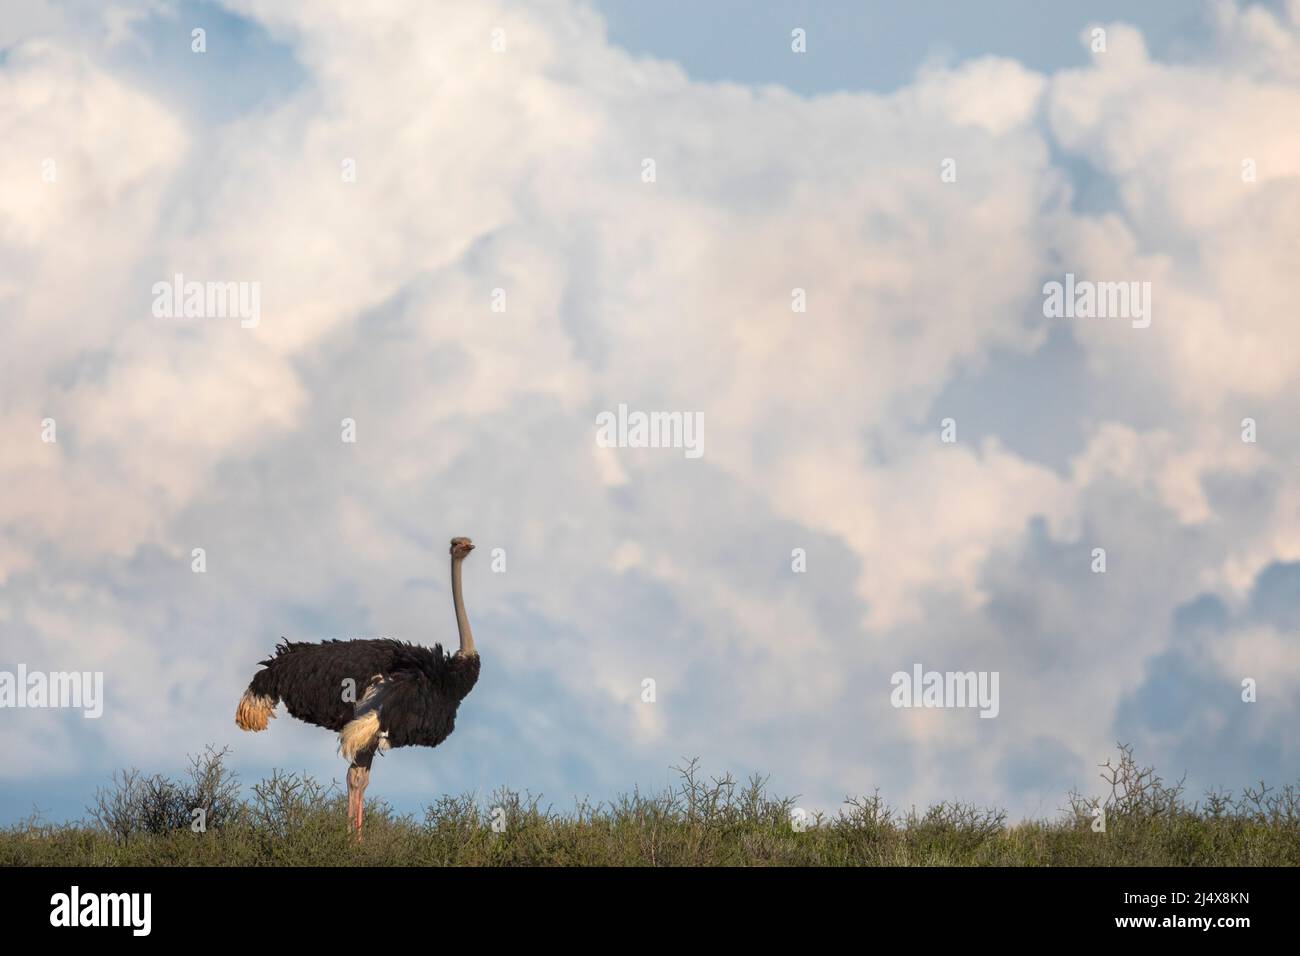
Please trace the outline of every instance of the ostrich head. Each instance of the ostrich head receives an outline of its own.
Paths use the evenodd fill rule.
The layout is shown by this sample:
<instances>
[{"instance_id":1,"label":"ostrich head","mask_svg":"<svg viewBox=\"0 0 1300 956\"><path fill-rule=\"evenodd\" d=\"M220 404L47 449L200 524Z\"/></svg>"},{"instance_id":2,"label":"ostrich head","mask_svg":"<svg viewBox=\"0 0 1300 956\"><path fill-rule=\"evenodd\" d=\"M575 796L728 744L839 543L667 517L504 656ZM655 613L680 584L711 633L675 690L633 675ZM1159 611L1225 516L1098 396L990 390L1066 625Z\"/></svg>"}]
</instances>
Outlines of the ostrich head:
<instances>
[{"instance_id":1,"label":"ostrich head","mask_svg":"<svg viewBox=\"0 0 1300 956\"><path fill-rule=\"evenodd\" d=\"M469 538L465 537L457 537L450 540L450 553L453 558L458 559L464 559L475 547Z\"/></svg>"}]
</instances>

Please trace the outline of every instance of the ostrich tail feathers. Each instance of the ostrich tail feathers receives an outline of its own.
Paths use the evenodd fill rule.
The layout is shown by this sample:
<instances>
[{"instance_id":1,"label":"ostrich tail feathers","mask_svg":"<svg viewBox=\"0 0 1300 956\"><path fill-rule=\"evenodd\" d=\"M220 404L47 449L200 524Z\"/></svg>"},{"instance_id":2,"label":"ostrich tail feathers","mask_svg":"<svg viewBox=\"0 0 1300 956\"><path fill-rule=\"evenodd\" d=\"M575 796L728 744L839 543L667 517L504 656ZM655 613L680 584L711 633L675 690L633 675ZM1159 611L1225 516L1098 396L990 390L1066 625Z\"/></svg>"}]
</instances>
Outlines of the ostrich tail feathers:
<instances>
[{"instance_id":1,"label":"ostrich tail feathers","mask_svg":"<svg viewBox=\"0 0 1300 956\"><path fill-rule=\"evenodd\" d=\"M256 732L266 729L270 719L275 718L274 709L277 702L273 697L254 694L251 688L243 694L238 705L235 717L235 722L242 730Z\"/></svg>"}]
</instances>

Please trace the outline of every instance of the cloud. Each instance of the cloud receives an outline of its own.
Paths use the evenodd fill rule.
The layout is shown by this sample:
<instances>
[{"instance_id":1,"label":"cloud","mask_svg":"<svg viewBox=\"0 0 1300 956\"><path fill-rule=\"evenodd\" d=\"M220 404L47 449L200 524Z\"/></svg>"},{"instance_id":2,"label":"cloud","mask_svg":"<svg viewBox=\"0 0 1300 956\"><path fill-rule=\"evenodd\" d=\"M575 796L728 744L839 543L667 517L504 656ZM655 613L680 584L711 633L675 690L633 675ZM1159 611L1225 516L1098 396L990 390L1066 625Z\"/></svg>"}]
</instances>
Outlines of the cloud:
<instances>
[{"instance_id":1,"label":"cloud","mask_svg":"<svg viewBox=\"0 0 1300 956\"><path fill-rule=\"evenodd\" d=\"M1171 652L1173 611L1205 590L1239 601L1265 569L1300 557L1299 428L1285 412L1299 370L1287 305L1299 290L1289 249L1300 186L1293 135L1276 122L1300 96L1286 57L1298 20L1223 10L1221 50L1177 67L1152 61L1139 34L1118 24L1090 67L1045 76L998 57L925 70L897 93L800 97L782 89L695 82L677 65L631 56L606 42L600 19L582 4L385 7L236 2L229 9L294 55L302 82L232 117L211 118L117 74L106 50L57 29L13 48L0 66L0 191L0 304L10 316L0 455L4 656L36 665L105 669L110 706L93 728L28 711L11 776L60 775L90 753L99 767L173 761L207 741L233 742L250 769L276 762L336 773L326 733L279 720L267 737L235 739L230 719L238 693L273 640L387 635L449 641L444 540L468 532L481 546L466 584L486 671L454 737L435 755L398 753L381 771L400 799L509 779L557 794L617 790L697 752L712 766L773 771L775 783L824 804L880 783L892 799L982 798L1033 811L1059 781L1100 759L1150 663ZM962 408L942 408L949 383L1007 352L1034 362L1063 321L1081 353L1086 403L1067 410L1083 444L1061 469L1050 468ZM938 668L1002 670L1001 717L889 708L889 674L918 660ZM624 401L634 408L701 411L708 425L705 457L594 447L595 415ZM1042 283L1065 272L1154 284L1153 324L1043 318ZM260 282L263 321L155 319L149 289L177 273L199 280ZM1223 667L1286 669L1296 652L1279 630L1254 630L1233 639ZM1064 157L1082 159L1115 186L1116 210L1086 214ZM114 20L113 44L178 42L127 13ZM1262 771L1295 773L1293 752L1261 748ZM937 416L957 419L958 443L941 443ZM1239 420L1260 419L1259 443L1241 443ZM1105 577L1088 569L1093 546L1112 556ZM44 416L58 420L58 444L39 441ZM192 548L206 549L208 572L190 573ZM808 573L791 573L794 547L807 550ZM658 702L640 702L643 678L656 679ZM507 553L505 574L490 571L491 547ZM356 421L357 443L339 441L342 419ZM1244 156L1257 159L1258 180L1241 182ZM40 181L45 157L57 158L57 182ZM1184 683L1153 693L1178 707Z\"/></svg>"},{"instance_id":2,"label":"cloud","mask_svg":"<svg viewBox=\"0 0 1300 956\"><path fill-rule=\"evenodd\" d=\"M1139 746L1171 752L1195 789L1236 788L1258 782L1260 766L1294 766L1299 755L1288 729L1295 725L1300 677L1295 597L1300 587L1300 562L1270 564L1259 576L1246 604L1236 611L1211 595L1204 595L1178 608L1172 641L1166 650L1148 662L1143 683L1125 696L1116 713L1116 731ZM1245 688L1248 680L1254 692L1248 700Z\"/></svg>"},{"instance_id":3,"label":"cloud","mask_svg":"<svg viewBox=\"0 0 1300 956\"><path fill-rule=\"evenodd\" d=\"M1160 390L1193 427L1216 413L1232 415L1246 401L1269 403L1294 386L1300 375L1300 354L1276 345L1292 336L1285 312L1300 290L1285 234L1300 207L1300 131L1276 119L1300 109L1300 90L1292 68L1267 56L1282 36L1295 43L1297 7L1292 5L1289 25L1256 8L1243 19L1220 6L1224 42L1241 54L1248 47L1262 58L1248 71L1206 65L1168 65L1148 60L1138 34L1121 24L1110 27L1108 52L1095 54L1092 67L1055 75L1047 105L1052 132L1064 149L1076 152L1117 182L1123 215L1083 221L1064 251L1075 268L1119 281L1132 273L1153 282L1156 318L1142 349L1116 328L1100 323L1082 325L1079 332L1098 364L1117 370L1117 377L1160 382Z\"/></svg>"}]
</instances>

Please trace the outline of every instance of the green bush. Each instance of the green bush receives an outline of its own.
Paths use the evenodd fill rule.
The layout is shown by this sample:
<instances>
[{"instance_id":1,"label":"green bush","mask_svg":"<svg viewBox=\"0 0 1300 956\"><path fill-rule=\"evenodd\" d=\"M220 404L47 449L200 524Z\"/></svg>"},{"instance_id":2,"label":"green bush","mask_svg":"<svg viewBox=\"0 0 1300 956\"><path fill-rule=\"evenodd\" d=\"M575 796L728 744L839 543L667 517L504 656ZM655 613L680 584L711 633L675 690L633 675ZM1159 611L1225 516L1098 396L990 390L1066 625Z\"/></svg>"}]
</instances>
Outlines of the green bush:
<instances>
[{"instance_id":1,"label":"green bush","mask_svg":"<svg viewBox=\"0 0 1300 956\"><path fill-rule=\"evenodd\" d=\"M531 794L499 789L482 805L472 795L442 796L421 815L398 815L382 800L367 805L363 842L354 841L345 819L346 794L303 775L278 771L252 786L250 799L241 802L238 782L224 765L229 751L210 748L193 760L185 779L177 781L129 770L114 774L108 787L98 790L83 822L54 825L32 818L0 831L0 865L199 865L203 866L296 865L640 866L1105 865L1300 865L1300 787L1246 787L1239 796L1215 791L1195 805L1184 800L1182 782L1168 784L1121 744L1117 761L1102 765L1108 795L1093 800L1072 792L1060 819L1007 825L1005 811L948 801L922 810L894 811L876 794L848 799L834 816L796 816L796 798L769 795L766 778L703 777L696 759L677 769L679 784L649 796L636 790L605 805L579 801L571 813L558 813ZM195 824L197 808L204 809L204 827Z\"/></svg>"}]
</instances>

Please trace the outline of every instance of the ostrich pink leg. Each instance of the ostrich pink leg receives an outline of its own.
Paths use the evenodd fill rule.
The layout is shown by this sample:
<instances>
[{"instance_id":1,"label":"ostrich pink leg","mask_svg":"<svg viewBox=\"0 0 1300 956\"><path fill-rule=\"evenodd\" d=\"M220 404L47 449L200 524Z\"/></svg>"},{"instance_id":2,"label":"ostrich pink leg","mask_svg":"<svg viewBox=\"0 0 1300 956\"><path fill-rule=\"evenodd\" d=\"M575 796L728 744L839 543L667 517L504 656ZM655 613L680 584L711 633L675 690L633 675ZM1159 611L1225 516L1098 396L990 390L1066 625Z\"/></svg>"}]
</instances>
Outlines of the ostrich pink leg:
<instances>
[{"instance_id":1,"label":"ostrich pink leg","mask_svg":"<svg viewBox=\"0 0 1300 956\"><path fill-rule=\"evenodd\" d=\"M349 768L347 778L349 795L348 810L350 824L357 839L361 838L364 798L364 792L368 784L369 768L354 765Z\"/></svg>"}]
</instances>

